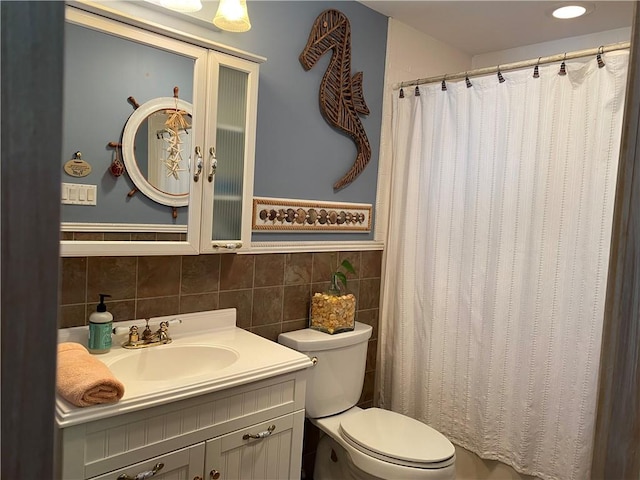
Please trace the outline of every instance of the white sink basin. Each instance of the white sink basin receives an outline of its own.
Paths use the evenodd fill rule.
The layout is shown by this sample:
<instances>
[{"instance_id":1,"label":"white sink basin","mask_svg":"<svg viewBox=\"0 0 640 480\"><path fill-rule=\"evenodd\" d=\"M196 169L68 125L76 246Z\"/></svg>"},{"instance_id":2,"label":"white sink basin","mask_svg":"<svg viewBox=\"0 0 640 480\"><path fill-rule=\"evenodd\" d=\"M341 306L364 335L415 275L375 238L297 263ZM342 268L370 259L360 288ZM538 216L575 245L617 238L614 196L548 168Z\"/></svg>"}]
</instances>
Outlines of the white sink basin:
<instances>
[{"instance_id":1,"label":"white sink basin","mask_svg":"<svg viewBox=\"0 0 640 480\"><path fill-rule=\"evenodd\" d=\"M170 327L173 343L138 349L125 349L121 346L127 339L129 327L144 325L140 319L117 322L123 332L114 334L112 349L108 352L97 356L123 384L125 389L124 395L119 402L84 408L75 407L58 395L56 401L56 421L61 428L135 411L223 390L300 370L312 366L308 356L237 327L235 308L181 314L182 324ZM58 333L59 342L74 342L87 346L88 326L60 329ZM174 316L152 318L149 323L155 328L162 321L170 321Z\"/></svg>"},{"instance_id":2,"label":"white sink basin","mask_svg":"<svg viewBox=\"0 0 640 480\"><path fill-rule=\"evenodd\" d=\"M138 382L145 381L162 381L176 379L185 379L213 373L233 365L239 358L238 352L229 348L216 345L190 345L161 345L135 350L131 350L109 362L105 362L116 377L122 380Z\"/></svg>"}]
</instances>

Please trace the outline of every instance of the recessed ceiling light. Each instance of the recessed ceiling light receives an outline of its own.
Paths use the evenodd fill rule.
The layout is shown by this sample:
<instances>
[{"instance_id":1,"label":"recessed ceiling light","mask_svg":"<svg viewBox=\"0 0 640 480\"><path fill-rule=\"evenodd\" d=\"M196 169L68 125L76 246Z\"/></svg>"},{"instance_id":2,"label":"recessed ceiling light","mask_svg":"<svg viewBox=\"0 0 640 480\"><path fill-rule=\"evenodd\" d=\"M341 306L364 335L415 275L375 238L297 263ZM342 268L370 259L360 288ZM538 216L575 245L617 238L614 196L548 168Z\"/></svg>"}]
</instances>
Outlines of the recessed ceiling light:
<instances>
[{"instance_id":1,"label":"recessed ceiling light","mask_svg":"<svg viewBox=\"0 0 640 480\"><path fill-rule=\"evenodd\" d=\"M576 3L574 4L565 4L554 8L552 12L552 16L559 19L567 19L576 18L591 12L595 7L591 4Z\"/></svg>"}]
</instances>

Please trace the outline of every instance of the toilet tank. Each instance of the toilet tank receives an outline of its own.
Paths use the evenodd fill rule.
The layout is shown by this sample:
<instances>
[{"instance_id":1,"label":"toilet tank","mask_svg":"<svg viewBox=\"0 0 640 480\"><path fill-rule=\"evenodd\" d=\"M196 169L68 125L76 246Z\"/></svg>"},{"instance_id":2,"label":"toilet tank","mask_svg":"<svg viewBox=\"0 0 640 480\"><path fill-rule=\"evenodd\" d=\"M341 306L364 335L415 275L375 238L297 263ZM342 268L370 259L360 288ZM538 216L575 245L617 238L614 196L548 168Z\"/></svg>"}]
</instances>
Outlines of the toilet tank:
<instances>
[{"instance_id":1,"label":"toilet tank","mask_svg":"<svg viewBox=\"0 0 640 480\"><path fill-rule=\"evenodd\" d=\"M355 330L332 335L312 329L304 329L280 334L277 342L307 355L313 360L314 356L318 362L307 370L307 380L305 410L309 418L320 418L339 413L356 405L361 395L364 379L368 341L372 333L372 327L355 321Z\"/></svg>"}]
</instances>

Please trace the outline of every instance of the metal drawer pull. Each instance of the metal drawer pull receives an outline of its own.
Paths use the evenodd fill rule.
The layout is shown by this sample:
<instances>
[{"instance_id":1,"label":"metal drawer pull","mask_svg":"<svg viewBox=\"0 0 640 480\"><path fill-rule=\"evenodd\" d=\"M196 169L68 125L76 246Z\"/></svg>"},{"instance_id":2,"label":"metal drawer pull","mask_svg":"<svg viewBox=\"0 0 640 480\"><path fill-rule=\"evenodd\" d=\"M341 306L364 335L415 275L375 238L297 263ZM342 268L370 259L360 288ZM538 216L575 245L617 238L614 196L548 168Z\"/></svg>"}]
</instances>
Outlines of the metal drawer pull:
<instances>
[{"instance_id":1,"label":"metal drawer pull","mask_svg":"<svg viewBox=\"0 0 640 480\"><path fill-rule=\"evenodd\" d=\"M163 463L157 463L150 471L146 471L138 473L134 476L130 476L126 474L122 474L116 478L119 480L145 480L152 477L165 466Z\"/></svg>"},{"instance_id":2,"label":"metal drawer pull","mask_svg":"<svg viewBox=\"0 0 640 480\"><path fill-rule=\"evenodd\" d=\"M218 249L223 249L234 250L242 247L242 242L234 242L236 243L217 244L213 245L213 248Z\"/></svg>"},{"instance_id":3,"label":"metal drawer pull","mask_svg":"<svg viewBox=\"0 0 640 480\"><path fill-rule=\"evenodd\" d=\"M244 434L242 438L243 440L254 439L261 439L269 436L272 434L276 427L275 425L270 425L266 431L261 432L257 434Z\"/></svg>"}]
</instances>

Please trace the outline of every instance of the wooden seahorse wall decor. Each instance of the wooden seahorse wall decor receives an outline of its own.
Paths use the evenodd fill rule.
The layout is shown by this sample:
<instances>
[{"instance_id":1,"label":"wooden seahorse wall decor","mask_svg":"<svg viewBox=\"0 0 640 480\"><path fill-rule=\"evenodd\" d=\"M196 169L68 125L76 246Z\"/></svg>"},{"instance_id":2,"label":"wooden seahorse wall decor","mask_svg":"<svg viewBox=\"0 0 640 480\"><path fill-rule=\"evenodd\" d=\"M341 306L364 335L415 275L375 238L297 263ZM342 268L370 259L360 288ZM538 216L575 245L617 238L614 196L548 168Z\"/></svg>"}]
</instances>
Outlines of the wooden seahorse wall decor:
<instances>
[{"instance_id":1,"label":"wooden seahorse wall decor","mask_svg":"<svg viewBox=\"0 0 640 480\"><path fill-rule=\"evenodd\" d=\"M362 71L351 76L351 40L350 23L346 16L338 10L330 9L320 14L313 24L307 43L299 58L305 70L310 70L327 51L333 50L332 57L321 82L319 96L321 111L328 122L351 137L356 144L357 154L354 164L344 176L333 185L335 191L349 185L365 168L371 157L371 148L359 115L369 115L369 110L363 97L362 84Z\"/></svg>"}]
</instances>

